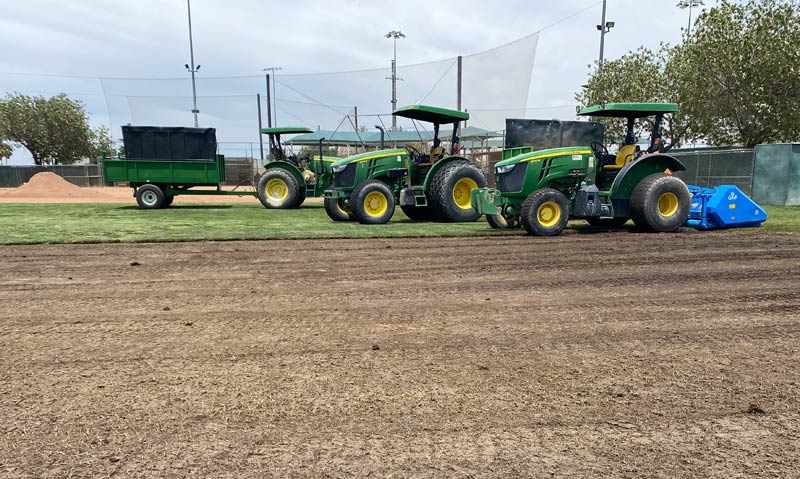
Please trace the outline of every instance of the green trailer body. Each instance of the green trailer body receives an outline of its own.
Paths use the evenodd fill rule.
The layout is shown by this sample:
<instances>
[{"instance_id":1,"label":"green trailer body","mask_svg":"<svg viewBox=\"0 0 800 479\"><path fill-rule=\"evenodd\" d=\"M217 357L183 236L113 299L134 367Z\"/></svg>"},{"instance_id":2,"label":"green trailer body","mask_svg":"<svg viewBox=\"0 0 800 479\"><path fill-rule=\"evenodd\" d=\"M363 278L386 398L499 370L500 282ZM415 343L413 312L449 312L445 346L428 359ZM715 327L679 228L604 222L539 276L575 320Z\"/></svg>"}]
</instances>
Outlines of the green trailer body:
<instances>
[{"instance_id":1,"label":"green trailer body","mask_svg":"<svg viewBox=\"0 0 800 479\"><path fill-rule=\"evenodd\" d=\"M216 153L215 129L209 128L155 127L142 126L122 126L125 156L102 159L104 180L108 183L127 183L134 191L133 195L141 208L152 209L170 206L175 196L184 195L255 196L255 191L229 191L221 189L221 183L225 181L225 156ZM191 189L197 187L215 187L215 189Z\"/></svg>"},{"instance_id":2,"label":"green trailer body","mask_svg":"<svg viewBox=\"0 0 800 479\"><path fill-rule=\"evenodd\" d=\"M657 103L617 103L585 108L579 114L583 115L626 118L628 122L627 139L616 155L610 155L604 145L596 143L587 146L558 148L538 151L525 147L506 150L495 168L497 188L474 189L471 193L472 204L478 213L486 215L490 226L501 228L523 226L531 235L551 235L560 233L570 217L586 219L590 224L609 226L622 225L630 219L645 230L671 231L681 226L688 216L691 197L685 184L669 173L684 170L684 165L672 156L658 152L660 145L659 126L664 114L677 111L677 105ZM653 133L648 151L641 151L634 143L634 119L655 116Z\"/></svg>"}]
</instances>

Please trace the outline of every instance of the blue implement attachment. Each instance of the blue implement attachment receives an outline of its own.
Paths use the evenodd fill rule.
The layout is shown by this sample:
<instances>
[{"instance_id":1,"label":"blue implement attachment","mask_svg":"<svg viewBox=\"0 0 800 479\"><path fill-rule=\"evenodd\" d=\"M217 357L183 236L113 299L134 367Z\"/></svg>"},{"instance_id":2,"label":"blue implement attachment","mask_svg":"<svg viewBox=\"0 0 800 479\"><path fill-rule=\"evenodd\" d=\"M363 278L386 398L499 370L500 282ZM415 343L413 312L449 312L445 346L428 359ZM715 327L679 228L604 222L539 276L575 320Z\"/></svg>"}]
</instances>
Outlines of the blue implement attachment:
<instances>
[{"instance_id":1,"label":"blue implement attachment","mask_svg":"<svg viewBox=\"0 0 800 479\"><path fill-rule=\"evenodd\" d=\"M720 229L740 227L759 227L767 218L766 212L736 186L730 185L721 185L713 188L705 188L694 186L687 186L692 195L690 213L685 225L700 230Z\"/></svg>"}]
</instances>

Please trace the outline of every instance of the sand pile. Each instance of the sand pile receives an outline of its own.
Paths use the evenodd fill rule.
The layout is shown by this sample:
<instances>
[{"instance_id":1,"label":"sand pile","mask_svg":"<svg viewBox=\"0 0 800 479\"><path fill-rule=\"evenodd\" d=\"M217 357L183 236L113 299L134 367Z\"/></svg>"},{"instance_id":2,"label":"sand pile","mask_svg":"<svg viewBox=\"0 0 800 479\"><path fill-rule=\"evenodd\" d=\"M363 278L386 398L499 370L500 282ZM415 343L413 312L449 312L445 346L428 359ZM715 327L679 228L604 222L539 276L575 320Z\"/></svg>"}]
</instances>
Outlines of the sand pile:
<instances>
[{"instance_id":1,"label":"sand pile","mask_svg":"<svg viewBox=\"0 0 800 479\"><path fill-rule=\"evenodd\" d=\"M107 199L110 197L102 192L87 188L83 188L70 183L60 176L51 172L42 172L36 174L26 183L15 189L6 191L2 194L3 198L55 199L67 198L98 199Z\"/></svg>"}]
</instances>

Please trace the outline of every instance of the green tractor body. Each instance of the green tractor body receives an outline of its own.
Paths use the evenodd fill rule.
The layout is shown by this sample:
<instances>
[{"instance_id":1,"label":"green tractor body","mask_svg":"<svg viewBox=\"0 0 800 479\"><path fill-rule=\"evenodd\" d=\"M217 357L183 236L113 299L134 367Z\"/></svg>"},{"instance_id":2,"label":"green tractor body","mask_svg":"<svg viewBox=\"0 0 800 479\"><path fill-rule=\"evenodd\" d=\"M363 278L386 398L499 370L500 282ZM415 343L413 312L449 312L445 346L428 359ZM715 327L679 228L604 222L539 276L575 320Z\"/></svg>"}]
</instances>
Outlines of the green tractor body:
<instances>
[{"instance_id":1,"label":"green tractor body","mask_svg":"<svg viewBox=\"0 0 800 479\"><path fill-rule=\"evenodd\" d=\"M333 221L355 220L368 224L380 224L388 222L398 204L408 217L414 220L435 220L451 222L474 221L480 216L472 206L470 193L472 189L486 187L486 180L482 171L473 165L466 157L458 155L458 131L460 122L469 119L469 113L421 105L412 105L397 110L392 114L414 120L432 123L434 128L433 145L428 153L423 153L408 144L405 148L386 149L358 154L335 162L332 166L333 180L329 189L324 192L326 210ZM452 124L451 147L448 154L442 146L439 137L439 127L443 125Z\"/></svg>"},{"instance_id":2,"label":"green tractor body","mask_svg":"<svg viewBox=\"0 0 800 479\"><path fill-rule=\"evenodd\" d=\"M477 213L484 214L492 227L501 228L523 226L530 234L547 236L561 233L570 217L586 219L590 224L601 226L620 226L631 219L642 229L654 231L672 231L683 225L689 214L691 196L686 185L670 172L686 170L682 163L670 155L659 153L661 142L659 128L664 114L677 111L677 105L661 103L614 103L586 108L579 115L627 118L627 135L617 154L611 156L604 145L595 142L588 146L559 148L535 151L531 148L518 148L504 152L504 159L495 165L497 189L481 188L472 191L472 201ZM652 136L647 151L641 151L634 141L634 123L636 119L655 116Z\"/></svg>"},{"instance_id":3,"label":"green tractor body","mask_svg":"<svg viewBox=\"0 0 800 479\"><path fill-rule=\"evenodd\" d=\"M340 158L322 155L322 144L325 139L321 138L319 144L320 154L299 158L294 155L287 155L281 143L281 135L294 134L313 133L310 129L303 127L289 127L280 127L262 128L261 133L269 135L270 153L272 159L264 164L265 172L261 177L257 186L258 197L264 207L282 209L299 207L307 197L320 197L329 186L333 176L331 165Z\"/></svg>"}]
</instances>

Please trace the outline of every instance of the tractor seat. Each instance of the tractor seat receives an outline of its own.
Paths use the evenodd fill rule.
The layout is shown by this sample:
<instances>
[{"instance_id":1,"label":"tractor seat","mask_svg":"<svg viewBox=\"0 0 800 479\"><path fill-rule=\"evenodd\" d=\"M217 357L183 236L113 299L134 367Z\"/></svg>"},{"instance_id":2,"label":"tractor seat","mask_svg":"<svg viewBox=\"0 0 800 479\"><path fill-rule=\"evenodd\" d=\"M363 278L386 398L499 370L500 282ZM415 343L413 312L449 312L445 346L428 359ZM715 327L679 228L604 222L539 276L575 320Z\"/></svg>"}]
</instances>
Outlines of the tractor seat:
<instances>
[{"instance_id":1,"label":"tractor seat","mask_svg":"<svg viewBox=\"0 0 800 479\"><path fill-rule=\"evenodd\" d=\"M436 147L431 148L430 155L430 159L431 157L433 162L435 162L444 157L445 153L445 149L443 147L439 146L434 146Z\"/></svg>"},{"instance_id":2,"label":"tractor seat","mask_svg":"<svg viewBox=\"0 0 800 479\"><path fill-rule=\"evenodd\" d=\"M628 163L632 161L636 158L636 154L639 148L636 144L631 144L629 145L625 145L621 147L615 158L615 162L612 164L604 165L602 169L609 170L618 170L624 167Z\"/></svg>"}]
</instances>

